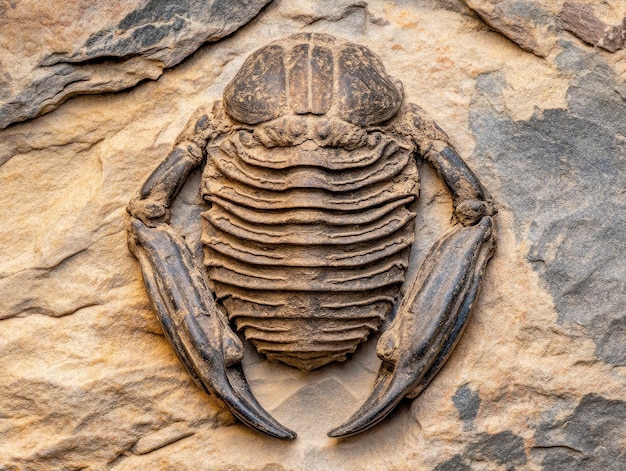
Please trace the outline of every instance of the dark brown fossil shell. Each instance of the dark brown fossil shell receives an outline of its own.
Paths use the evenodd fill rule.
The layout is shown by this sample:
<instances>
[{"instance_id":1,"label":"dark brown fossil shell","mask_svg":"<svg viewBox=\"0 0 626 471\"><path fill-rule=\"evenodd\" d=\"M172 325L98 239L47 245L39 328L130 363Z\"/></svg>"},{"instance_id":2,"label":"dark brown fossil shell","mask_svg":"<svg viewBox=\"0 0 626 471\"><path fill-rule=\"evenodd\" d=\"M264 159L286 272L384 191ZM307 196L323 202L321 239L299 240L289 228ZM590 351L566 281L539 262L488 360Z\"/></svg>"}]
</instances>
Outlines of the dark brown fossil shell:
<instances>
[{"instance_id":1,"label":"dark brown fossil shell","mask_svg":"<svg viewBox=\"0 0 626 471\"><path fill-rule=\"evenodd\" d=\"M316 33L301 33L272 43L250 55L224 92L224 106L228 113L238 121L249 124L257 124L290 114L309 114L337 117L358 126L367 126L381 123L388 120L397 114L402 102L402 94L386 73L381 61L367 48L332 36Z\"/></svg>"}]
</instances>

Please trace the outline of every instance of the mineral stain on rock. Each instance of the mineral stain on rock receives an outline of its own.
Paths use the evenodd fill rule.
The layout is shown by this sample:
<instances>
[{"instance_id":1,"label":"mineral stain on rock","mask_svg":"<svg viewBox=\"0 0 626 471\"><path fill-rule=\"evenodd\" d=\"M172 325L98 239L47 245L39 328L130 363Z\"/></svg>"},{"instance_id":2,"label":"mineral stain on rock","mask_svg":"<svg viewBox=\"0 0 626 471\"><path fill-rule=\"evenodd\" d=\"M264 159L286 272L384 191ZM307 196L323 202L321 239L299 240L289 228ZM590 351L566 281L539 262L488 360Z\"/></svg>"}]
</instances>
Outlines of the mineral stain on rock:
<instances>
[{"instance_id":1,"label":"mineral stain on rock","mask_svg":"<svg viewBox=\"0 0 626 471\"><path fill-rule=\"evenodd\" d=\"M433 471L467 471L472 470L471 463L476 462L486 462L500 466L509 471L515 471L527 464L527 459L523 439L519 436L508 430L494 434L482 433L477 435L473 442L468 445L462 455L458 454L446 461L437 465Z\"/></svg>"},{"instance_id":2,"label":"mineral stain on rock","mask_svg":"<svg viewBox=\"0 0 626 471\"><path fill-rule=\"evenodd\" d=\"M82 54L76 54L76 60L83 60L104 55L120 57L130 54L137 54L158 43L169 36L173 37L183 29L193 29L193 22L205 21L209 27L211 20L217 17L227 18L240 17L242 12L242 4L238 2L232 3L227 1L229 8L225 9L223 3L219 1L208 4L192 0L184 0L173 3L156 0L151 0L143 7L133 11L126 16L112 29L98 32L91 35L84 45ZM73 62L71 55L66 57L66 61Z\"/></svg>"},{"instance_id":3,"label":"mineral stain on rock","mask_svg":"<svg viewBox=\"0 0 626 471\"><path fill-rule=\"evenodd\" d=\"M478 413L481 402L480 396L477 392L472 390L466 383L457 390L453 397L453 402L459 413L460 418L464 421L464 429L466 430L471 428L472 424Z\"/></svg>"},{"instance_id":4,"label":"mineral stain on rock","mask_svg":"<svg viewBox=\"0 0 626 471\"><path fill-rule=\"evenodd\" d=\"M501 178L502 193L510 206L519 227L527 228L526 238L529 245L528 259L544 281L554 299L560 322L570 325L581 325L596 344L596 355L606 362L617 365L625 364L623 299L626 294L626 241L624 237L626 204L622 192L625 186L626 124L626 103L620 94L622 90L616 79L605 66L569 43L563 43L564 50L556 60L561 69L578 76L576 84L570 88L568 95L569 108L550 110L535 114L529 121L513 121L490 105L506 85L498 72L480 77L470 113L470 124L477 138L476 155L488 155ZM589 303L590 299L603 299L601 303ZM541 203L552 201L550 206Z\"/></svg>"},{"instance_id":5,"label":"mineral stain on rock","mask_svg":"<svg viewBox=\"0 0 626 471\"><path fill-rule=\"evenodd\" d=\"M512 471L527 463L527 459L522 438L514 434L510 431L505 431L495 434L489 434L485 433L478 435L479 439L467 447L467 452L468 456L477 461L487 460L504 466L507 471Z\"/></svg>"},{"instance_id":6,"label":"mineral stain on rock","mask_svg":"<svg viewBox=\"0 0 626 471\"><path fill-rule=\"evenodd\" d=\"M560 22L564 29L570 32L585 42L595 47L600 47L610 52L615 52L623 47L626 36L626 16L623 20L621 24L608 24L597 17L591 6L576 2L565 2L559 15Z\"/></svg>"},{"instance_id":7,"label":"mineral stain on rock","mask_svg":"<svg viewBox=\"0 0 626 471\"><path fill-rule=\"evenodd\" d=\"M626 402L619 400L611 400L596 394L590 394L583 397L571 414L561 419L541 424L535 435L535 444L532 453L542 456L543 471L587 471L591 470L618 471L626 469L626 450L623 445L626 440Z\"/></svg>"},{"instance_id":8,"label":"mineral stain on rock","mask_svg":"<svg viewBox=\"0 0 626 471\"><path fill-rule=\"evenodd\" d=\"M462 456L457 454L450 459L436 466L433 471L470 471L473 469L469 465L465 464Z\"/></svg>"}]
</instances>

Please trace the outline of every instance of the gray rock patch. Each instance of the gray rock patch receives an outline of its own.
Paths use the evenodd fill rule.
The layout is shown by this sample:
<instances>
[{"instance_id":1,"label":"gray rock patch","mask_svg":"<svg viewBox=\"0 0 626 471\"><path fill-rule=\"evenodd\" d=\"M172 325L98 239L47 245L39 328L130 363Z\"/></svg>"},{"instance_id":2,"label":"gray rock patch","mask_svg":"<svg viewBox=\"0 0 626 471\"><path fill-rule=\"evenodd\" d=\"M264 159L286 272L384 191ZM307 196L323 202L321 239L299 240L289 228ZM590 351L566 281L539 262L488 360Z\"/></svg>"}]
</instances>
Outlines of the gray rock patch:
<instances>
[{"instance_id":1,"label":"gray rock patch","mask_svg":"<svg viewBox=\"0 0 626 471\"><path fill-rule=\"evenodd\" d=\"M454 455L452 458L436 466L433 471L471 471L472 468L463 462L463 458L459 455Z\"/></svg>"},{"instance_id":2,"label":"gray rock patch","mask_svg":"<svg viewBox=\"0 0 626 471\"><path fill-rule=\"evenodd\" d=\"M610 400L595 394L585 395L573 412L568 416L560 420L543 423L536 432L534 452L543 454L542 464L545 471L620 471L626 469L626 451L623 446L626 435L624 427L626 420L626 402L618 400Z\"/></svg>"},{"instance_id":3,"label":"gray rock patch","mask_svg":"<svg viewBox=\"0 0 626 471\"><path fill-rule=\"evenodd\" d=\"M527 463L527 459L522 438L514 434L510 431L505 431L495 434L490 434L484 433L479 435L479 439L467 448L467 454L474 460L480 461L487 460L505 466L506 471L512 471Z\"/></svg>"},{"instance_id":4,"label":"gray rock patch","mask_svg":"<svg viewBox=\"0 0 626 471\"><path fill-rule=\"evenodd\" d=\"M160 0L149 0L144 6L131 12L116 25L93 33L82 46L77 47L74 51L45 53L39 67L33 71L31 83L21 84L16 92L0 101L0 129L54 110L68 99L76 95L114 92L132 87L144 79L156 80L162 73L163 69L176 65L194 52L204 43L216 41L230 34L255 17L270 0L253 0L245 2L183 0L175 2L164 2Z\"/></svg>"},{"instance_id":5,"label":"gray rock patch","mask_svg":"<svg viewBox=\"0 0 626 471\"><path fill-rule=\"evenodd\" d=\"M527 458L523 441L521 437L508 430L494 434L482 433L475 436L474 441L467 446L462 455L457 454L448 460L437 465L433 471L469 471L473 469L471 465L474 462L488 462L502 467L508 471L514 471L519 469L527 463ZM491 469L493 468L481 468L479 469Z\"/></svg>"},{"instance_id":6,"label":"gray rock patch","mask_svg":"<svg viewBox=\"0 0 626 471\"><path fill-rule=\"evenodd\" d=\"M578 83L568 91L569 110L548 110L524 122L514 122L496 111L493 105L504 86L502 77L497 73L480 78L470 116L470 125L477 138L476 155L488 156L499 177L502 194L497 198L507 204L515 217L515 229L518 237L527 239L530 247L528 259L544 281L554 299L561 323L582 326L596 344L596 353L603 361L617 365L626 363L624 327L624 301L626 294L626 240L623 235L626 231L626 199L622 189L626 187L626 104L620 93L620 86L605 67L571 46L560 57L560 66L579 76Z\"/></svg>"},{"instance_id":7,"label":"gray rock patch","mask_svg":"<svg viewBox=\"0 0 626 471\"><path fill-rule=\"evenodd\" d=\"M476 417L481 403L480 395L466 384L458 389L452 398L454 405L457 409L460 417L463 421L465 430L471 429L472 424Z\"/></svg>"}]
</instances>

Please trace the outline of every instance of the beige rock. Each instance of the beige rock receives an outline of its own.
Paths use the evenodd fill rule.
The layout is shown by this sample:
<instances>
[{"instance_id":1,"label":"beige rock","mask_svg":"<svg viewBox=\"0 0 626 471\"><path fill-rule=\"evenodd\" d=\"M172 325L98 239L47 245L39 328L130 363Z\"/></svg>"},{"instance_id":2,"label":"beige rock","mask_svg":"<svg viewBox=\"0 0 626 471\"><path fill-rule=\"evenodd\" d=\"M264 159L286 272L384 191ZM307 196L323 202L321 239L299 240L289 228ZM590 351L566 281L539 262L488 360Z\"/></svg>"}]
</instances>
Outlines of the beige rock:
<instances>
[{"instance_id":1,"label":"beige rock","mask_svg":"<svg viewBox=\"0 0 626 471\"><path fill-rule=\"evenodd\" d=\"M464 2L473 10L491 27L502 34L523 49L531 52L541 57L546 57L555 45L556 38L553 32L553 19L549 14L549 2L520 2L505 0L468 0Z\"/></svg>"},{"instance_id":2,"label":"beige rock","mask_svg":"<svg viewBox=\"0 0 626 471\"><path fill-rule=\"evenodd\" d=\"M584 41L594 46L602 47L610 52L614 52L622 48L626 37L626 5L622 14L618 19L618 24L607 24L598 17L591 6L588 6L581 3L571 2L565 2L563 8L559 15L560 20L564 28L572 33Z\"/></svg>"},{"instance_id":3,"label":"beige rock","mask_svg":"<svg viewBox=\"0 0 626 471\"><path fill-rule=\"evenodd\" d=\"M0 47L9 53L0 60L0 128L52 111L70 97L82 94L93 94L119 91L133 86L143 80L154 80L160 76L164 68L172 67L197 50L203 43L217 40L231 33L254 17L269 0L255 0L235 4L222 0L199 2L184 0L169 4L153 0L138 2L109 2L104 6L95 6L88 1L78 2L9 2L0 8L4 15L0 19L4 32L0 37Z\"/></svg>"},{"instance_id":4,"label":"beige rock","mask_svg":"<svg viewBox=\"0 0 626 471\"><path fill-rule=\"evenodd\" d=\"M55 111L0 131L0 423L0 470L92 469L97 470L419 470L584 469L619 469L625 390L623 361L615 360L624 346L618 306L625 281L618 264L625 251L615 234L623 234L618 180L623 177L623 100L623 50L612 54L583 45L565 32L532 26L526 38L535 55L521 49L454 2L330 2L275 0L251 23L151 80L124 92L72 98ZM138 264L126 249L126 203L166 154L196 107L216 100L251 51L275 38L303 30L331 33L366 45L380 55L389 73L403 82L406 97L424 107L447 132L459 152L480 177L499 204L499 246L489 268L470 324L448 363L424 394L364 435L342 440L327 439L325 432L352 414L367 395L378 366L373 337L347 362L308 373L263 359L248 346L243 364L255 395L270 412L301 435L291 443L264 437L239 424L218 399L204 395L189 378L165 340L147 300ZM104 25L125 15L113 4L101 5L84 0L80 5L0 2L0 48L24 63L24 69L7 71L3 55L1 76L12 93L39 57L38 34L61 42L89 36L82 22ZM444 186L428 166L421 165L421 192L413 257L418 261L449 225L452 204ZM192 240L200 241L199 174L192 175L174 207L174 224ZM493 2L481 2L493 23L508 28L517 25ZM19 25L1 19L31 9L33 21ZM525 189L536 180L538 190L554 188L554 200ZM555 22L561 4L545 7L549 25ZM578 303L590 318L572 316ZM556 197L561 193L576 195L564 203ZM573 232L561 224L576 221ZM527 193L515 193L515 183Z\"/></svg>"}]
</instances>

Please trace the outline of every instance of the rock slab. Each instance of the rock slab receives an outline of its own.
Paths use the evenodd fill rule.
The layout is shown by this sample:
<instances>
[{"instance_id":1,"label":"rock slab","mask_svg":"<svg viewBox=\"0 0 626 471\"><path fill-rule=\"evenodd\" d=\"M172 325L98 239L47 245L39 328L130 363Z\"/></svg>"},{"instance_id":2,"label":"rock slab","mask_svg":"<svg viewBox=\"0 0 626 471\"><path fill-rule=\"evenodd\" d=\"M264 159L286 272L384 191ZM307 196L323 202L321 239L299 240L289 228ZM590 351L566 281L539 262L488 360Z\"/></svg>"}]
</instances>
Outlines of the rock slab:
<instances>
[{"instance_id":1,"label":"rock slab","mask_svg":"<svg viewBox=\"0 0 626 471\"><path fill-rule=\"evenodd\" d=\"M121 4L110 15L112 22L95 29L85 16L77 19L81 26L81 30L69 39L41 41L40 50L28 57L21 56L19 44L10 32L38 20L25 6L11 2L3 8L9 32L2 35L2 45L15 51L0 63L0 72L11 77L12 71L32 67L24 77L6 80L7 88L12 91L0 97L0 129L54 110L66 100L76 95L115 92L129 88L144 80L155 80L167 69L179 63L193 53L204 43L216 41L230 34L252 19L271 0L250 0L245 2L184 0L175 2L164 2L160 0L151 0L138 4ZM46 17L52 24L47 26L57 29L57 34L66 34L70 28L64 11L69 9L75 15L80 6L69 2L55 5L58 11ZM88 4L81 7L90 10L109 9ZM31 35L28 40L37 43L39 38ZM82 44L78 41L89 32Z\"/></svg>"},{"instance_id":2,"label":"rock slab","mask_svg":"<svg viewBox=\"0 0 626 471\"><path fill-rule=\"evenodd\" d=\"M0 131L0 388L0 470L327 470L571 470L614 471L625 469L625 348L626 250L624 236L626 153L626 49L597 47L562 22L565 2L393 1L302 1L244 2L234 21L208 27L204 7L220 2L187 2L184 10L157 8L166 2L0 2L0 100L6 105L40 79L21 109L37 102L24 123L15 108L1 108L0 119L9 126ZM427 109L498 202L498 249L491 262L470 324L445 368L421 397L401 405L396 414L365 434L343 440L328 439L324 433L350 416L368 395L378 364L373 337L347 361L307 373L263 359L247 344L244 367L256 397L278 419L299 432L299 439L287 443L259 435L240 425L220 400L204 395L190 379L165 340L147 300L138 264L126 247L127 201L168 152L194 109L218 99L249 53L274 39L301 31L330 33L367 46L382 58L389 74L403 81L405 97ZM433 242L450 227L451 200L444 186L429 165L420 164L421 188L412 261L418 264ZM200 248L200 173L191 174L173 206L173 222L188 240ZM596 2L577 0L609 27L620 25L625 15L622 1ZM89 95L69 92L47 109L68 79L81 76Z\"/></svg>"}]
</instances>

